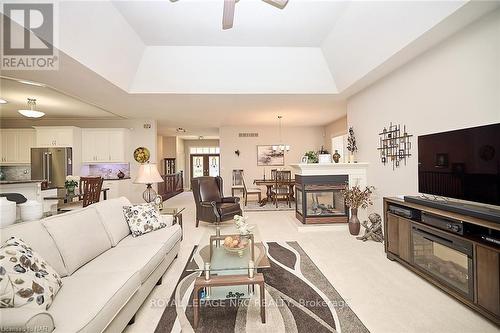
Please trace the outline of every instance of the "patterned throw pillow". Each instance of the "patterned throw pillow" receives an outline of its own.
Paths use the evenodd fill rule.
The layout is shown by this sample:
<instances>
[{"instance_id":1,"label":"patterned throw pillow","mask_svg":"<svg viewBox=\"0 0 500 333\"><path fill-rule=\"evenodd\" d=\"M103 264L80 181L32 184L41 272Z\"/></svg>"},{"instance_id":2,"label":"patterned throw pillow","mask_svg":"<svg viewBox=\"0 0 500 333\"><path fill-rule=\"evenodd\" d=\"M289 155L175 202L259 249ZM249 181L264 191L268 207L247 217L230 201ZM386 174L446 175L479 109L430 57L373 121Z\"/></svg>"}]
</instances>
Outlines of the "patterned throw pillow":
<instances>
[{"instance_id":1,"label":"patterned throw pillow","mask_svg":"<svg viewBox=\"0 0 500 333\"><path fill-rule=\"evenodd\" d=\"M153 204L139 204L141 205L125 206L123 207L124 215L127 222L131 231L133 238L158 229L163 228L167 226L165 222L160 218L160 214L155 205Z\"/></svg>"},{"instance_id":2,"label":"patterned throw pillow","mask_svg":"<svg viewBox=\"0 0 500 333\"><path fill-rule=\"evenodd\" d=\"M10 237L0 248L0 308L7 308L12 307L17 308L22 307L48 309L52 302L55 296L62 286L62 282L61 278L55 270L36 252L20 239L16 237Z\"/></svg>"}]
</instances>

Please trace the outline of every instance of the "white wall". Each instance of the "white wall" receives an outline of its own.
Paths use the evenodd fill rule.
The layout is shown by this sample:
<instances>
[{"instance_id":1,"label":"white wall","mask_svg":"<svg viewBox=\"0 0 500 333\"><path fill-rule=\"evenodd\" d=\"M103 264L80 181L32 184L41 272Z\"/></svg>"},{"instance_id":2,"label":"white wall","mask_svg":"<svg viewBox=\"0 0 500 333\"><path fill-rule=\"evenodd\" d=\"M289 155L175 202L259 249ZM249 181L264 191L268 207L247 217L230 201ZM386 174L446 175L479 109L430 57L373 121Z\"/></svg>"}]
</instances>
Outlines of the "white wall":
<instances>
[{"instance_id":1,"label":"white wall","mask_svg":"<svg viewBox=\"0 0 500 333\"><path fill-rule=\"evenodd\" d=\"M279 133L277 127L221 127L220 132L221 162L221 175L224 180L224 193L229 196L233 169L243 169L246 182L251 185L254 179L262 179L265 168L266 177L270 177L270 169L281 167L261 166L257 166L257 145L271 145L279 143ZM312 150L317 151L324 143L324 128L321 126L313 127L283 127L282 131L283 143L290 145L291 148L289 152L285 154L285 167L290 164L299 163L301 158L306 151ZM241 132L255 132L259 134L257 138L251 137L241 138L237 135ZM240 155L239 157L233 152L240 149Z\"/></svg>"},{"instance_id":2,"label":"white wall","mask_svg":"<svg viewBox=\"0 0 500 333\"><path fill-rule=\"evenodd\" d=\"M354 126L359 150L357 160L370 163L368 174L369 183L377 187L376 212L381 213L381 200L383 196L417 194L417 135L500 122L500 10L498 10L456 34L444 42L348 100L347 109L349 126ZM378 133L385 127L389 126L389 122L405 125L409 133L415 135L412 139L413 149L408 165L399 167L394 172L391 166L380 163L377 147L379 138Z\"/></svg>"},{"instance_id":3,"label":"white wall","mask_svg":"<svg viewBox=\"0 0 500 333\"><path fill-rule=\"evenodd\" d=\"M130 91L135 93L142 92L197 93L336 93L336 87L320 48L306 47L207 47L150 46L145 50ZM158 75L158 73L169 73L164 75Z\"/></svg>"},{"instance_id":4,"label":"white wall","mask_svg":"<svg viewBox=\"0 0 500 333\"><path fill-rule=\"evenodd\" d=\"M344 135L347 133L347 116L343 116L345 117L340 118L325 126L324 131L325 131L324 146L329 152L330 154L334 153L332 145L332 138L337 136ZM342 152L339 153L342 154Z\"/></svg>"}]
</instances>

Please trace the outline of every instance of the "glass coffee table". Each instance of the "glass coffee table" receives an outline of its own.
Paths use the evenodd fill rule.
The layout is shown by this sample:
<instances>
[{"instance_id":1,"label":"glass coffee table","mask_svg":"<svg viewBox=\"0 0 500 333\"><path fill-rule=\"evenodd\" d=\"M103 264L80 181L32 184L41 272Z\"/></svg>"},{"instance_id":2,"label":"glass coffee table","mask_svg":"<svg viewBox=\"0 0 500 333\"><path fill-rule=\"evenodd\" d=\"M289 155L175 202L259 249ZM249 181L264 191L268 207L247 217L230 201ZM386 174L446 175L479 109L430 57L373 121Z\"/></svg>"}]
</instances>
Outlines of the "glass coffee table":
<instances>
[{"instance_id":1,"label":"glass coffee table","mask_svg":"<svg viewBox=\"0 0 500 333\"><path fill-rule=\"evenodd\" d=\"M208 230L202 237L198 246L193 252L188 262L186 270L192 272L201 272L200 276L195 279L193 303L194 307L194 328L198 326L200 302L219 300L249 298L253 296L256 284L260 287L261 320L265 324L265 308L264 275L257 270L271 267L266 249L262 243L257 226L253 226L251 234L243 236L238 233L234 225L213 226L215 230Z\"/></svg>"}]
</instances>

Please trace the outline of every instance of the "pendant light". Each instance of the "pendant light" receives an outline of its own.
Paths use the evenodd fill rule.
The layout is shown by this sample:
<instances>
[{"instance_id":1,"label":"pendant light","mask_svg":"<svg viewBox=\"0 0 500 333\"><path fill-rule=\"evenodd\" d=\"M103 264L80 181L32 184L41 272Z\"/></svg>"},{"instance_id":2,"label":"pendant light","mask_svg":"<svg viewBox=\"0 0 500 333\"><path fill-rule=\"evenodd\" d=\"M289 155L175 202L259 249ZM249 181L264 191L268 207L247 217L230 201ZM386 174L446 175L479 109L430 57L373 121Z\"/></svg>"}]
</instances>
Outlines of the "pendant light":
<instances>
[{"instance_id":1,"label":"pendant light","mask_svg":"<svg viewBox=\"0 0 500 333\"><path fill-rule=\"evenodd\" d=\"M274 152L289 152L290 148L290 145L287 145L283 143L282 138L282 118L284 118L280 115L278 116L279 134L279 145L273 145L272 148Z\"/></svg>"},{"instance_id":2,"label":"pendant light","mask_svg":"<svg viewBox=\"0 0 500 333\"><path fill-rule=\"evenodd\" d=\"M34 109L36 106L36 99L32 98L28 98L27 101L27 103L29 107L29 109L22 109L18 110L19 113L24 116L30 118L39 118L44 116L46 114L43 112L34 110Z\"/></svg>"}]
</instances>

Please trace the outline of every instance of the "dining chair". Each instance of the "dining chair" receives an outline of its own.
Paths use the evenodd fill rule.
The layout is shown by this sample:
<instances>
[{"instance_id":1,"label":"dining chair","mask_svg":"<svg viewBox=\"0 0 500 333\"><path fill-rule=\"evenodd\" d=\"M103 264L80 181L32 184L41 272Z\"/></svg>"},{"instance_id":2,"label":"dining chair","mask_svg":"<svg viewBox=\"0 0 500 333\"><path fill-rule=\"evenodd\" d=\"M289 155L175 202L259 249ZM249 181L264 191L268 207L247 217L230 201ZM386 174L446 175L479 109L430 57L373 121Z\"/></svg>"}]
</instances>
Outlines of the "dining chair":
<instances>
[{"instance_id":1,"label":"dining chair","mask_svg":"<svg viewBox=\"0 0 500 333\"><path fill-rule=\"evenodd\" d=\"M271 180L275 180L276 176L277 169L271 169Z\"/></svg>"},{"instance_id":2,"label":"dining chair","mask_svg":"<svg viewBox=\"0 0 500 333\"><path fill-rule=\"evenodd\" d=\"M280 197L284 198L287 202L289 207L291 207L291 201L292 193L290 188L291 178L291 171L287 170L281 171L276 170L275 175L274 181L274 185L271 192L272 194L272 198L275 204L276 208L278 207L278 201Z\"/></svg>"},{"instance_id":3,"label":"dining chair","mask_svg":"<svg viewBox=\"0 0 500 333\"><path fill-rule=\"evenodd\" d=\"M244 205L247 206L248 196L249 195L258 195L258 201L260 204L261 200L261 189L257 187L253 187L247 188L246 183L244 177L242 178L244 189Z\"/></svg>"},{"instance_id":4,"label":"dining chair","mask_svg":"<svg viewBox=\"0 0 500 333\"><path fill-rule=\"evenodd\" d=\"M103 181L103 177L80 177L79 189L80 193L78 197L78 201L71 202L67 204L65 204L62 208L64 211L77 209L86 207L92 204L100 201L100 196L102 188Z\"/></svg>"},{"instance_id":5,"label":"dining chair","mask_svg":"<svg viewBox=\"0 0 500 333\"><path fill-rule=\"evenodd\" d=\"M237 190L243 191L243 195L245 193L244 190L245 192L243 181L243 176L244 170L240 169L233 169L232 174L232 179L231 194L234 198L235 194L234 195L236 189Z\"/></svg>"}]
</instances>

